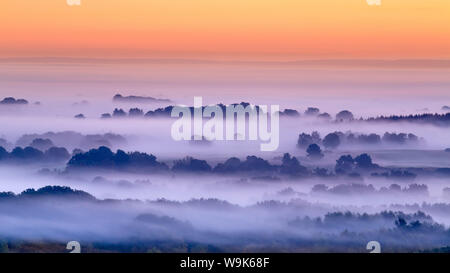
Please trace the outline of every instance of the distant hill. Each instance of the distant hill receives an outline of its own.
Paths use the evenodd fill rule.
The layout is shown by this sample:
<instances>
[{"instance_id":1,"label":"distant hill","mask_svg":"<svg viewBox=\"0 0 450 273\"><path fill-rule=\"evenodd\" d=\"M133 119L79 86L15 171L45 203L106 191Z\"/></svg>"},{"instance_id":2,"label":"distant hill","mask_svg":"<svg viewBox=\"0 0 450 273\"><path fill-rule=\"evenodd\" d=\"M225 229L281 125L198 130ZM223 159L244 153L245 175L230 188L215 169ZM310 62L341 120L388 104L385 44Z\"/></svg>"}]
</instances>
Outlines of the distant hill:
<instances>
[{"instance_id":1,"label":"distant hill","mask_svg":"<svg viewBox=\"0 0 450 273\"><path fill-rule=\"evenodd\" d=\"M450 126L450 113L444 114L433 114L427 113L425 114L420 114L404 116L393 115L391 116L381 116L367 119L367 121L372 122L411 122L416 123L431 124L439 126Z\"/></svg>"},{"instance_id":2,"label":"distant hill","mask_svg":"<svg viewBox=\"0 0 450 273\"><path fill-rule=\"evenodd\" d=\"M13 97L7 97L0 101L0 104L5 105L24 105L28 104L28 101L24 99L16 99Z\"/></svg>"},{"instance_id":3,"label":"distant hill","mask_svg":"<svg viewBox=\"0 0 450 273\"><path fill-rule=\"evenodd\" d=\"M45 197L50 198L56 198L61 197L66 200L71 199L75 199L87 201L95 201L96 199L95 197L86 192L78 190L74 190L69 187L63 186L46 186L37 190L33 189L28 189L17 195L11 192L0 192L0 200L11 199L36 198L41 198Z\"/></svg>"},{"instance_id":4,"label":"distant hill","mask_svg":"<svg viewBox=\"0 0 450 273\"><path fill-rule=\"evenodd\" d=\"M128 96L122 96L121 94L117 94L113 97L113 101L116 102L135 103L148 103L167 102L171 102L171 100L167 99L160 99L152 97L142 96L136 96L132 95Z\"/></svg>"}]
</instances>

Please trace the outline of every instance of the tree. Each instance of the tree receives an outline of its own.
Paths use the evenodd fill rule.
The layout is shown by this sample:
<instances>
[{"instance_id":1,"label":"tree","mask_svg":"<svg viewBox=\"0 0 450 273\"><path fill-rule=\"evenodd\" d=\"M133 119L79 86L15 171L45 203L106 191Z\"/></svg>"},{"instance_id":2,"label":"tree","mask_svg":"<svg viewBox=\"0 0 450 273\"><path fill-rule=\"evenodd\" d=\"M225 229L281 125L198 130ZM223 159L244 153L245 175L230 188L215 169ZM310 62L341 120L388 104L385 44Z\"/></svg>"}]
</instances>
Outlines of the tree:
<instances>
[{"instance_id":1,"label":"tree","mask_svg":"<svg viewBox=\"0 0 450 273\"><path fill-rule=\"evenodd\" d=\"M44 151L48 149L53 146L54 146L53 142L50 139L46 138L45 139L41 138L37 138L33 140L29 146L33 147L34 148L38 149L42 151Z\"/></svg>"},{"instance_id":2,"label":"tree","mask_svg":"<svg viewBox=\"0 0 450 273\"><path fill-rule=\"evenodd\" d=\"M76 154L69 160L68 165L75 167L112 167L114 162L114 154L108 147L102 146L97 149L92 149L85 153Z\"/></svg>"},{"instance_id":3,"label":"tree","mask_svg":"<svg viewBox=\"0 0 450 273\"><path fill-rule=\"evenodd\" d=\"M31 147L27 147L23 149L20 147L16 147L11 153L12 158L16 159L17 160L39 160L43 158L44 157L44 153L39 150L36 149Z\"/></svg>"},{"instance_id":4,"label":"tree","mask_svg":"<svg viewBox=\"0 0 450 273\"><path fill-rule=\"evenodd\" d=\"M129 114L127 114L131 117L140 117L144 115L144 114L143 110L142 110L138 108L132 108L129 110Z\"/></svg>"},{"instance_id":5,"label":"tree","mask_svg":"<svg viewBox=\"0 0 450 273\"><path fill-rule=\"evenodd\" d=\"M364 153L356 157L354 160L357 166L357 167L365 169L369 168L373 168L375 166L372 162L372 160L370 156L368 154Z\"/></svg>"},{"instance_id":6,"label":"tree","mask_svg":"<svg viewBox=\"0 0 450 273\"><path fill-rule=\"evenodd\" d=\"M317 131L313 131L311 135L310 134L306 134L304 133L300 134L298 139L297 146L300 148L306 148L311 144L320 144L322 140L321 141L320 135Z\"/></svg>"},{"instance_id":7,"label":"tree","mask_svg":"<svg viewBox=\"0 0 450 273\"><path fill-rule=\"evenodd\" d=\"M286 109L282 112L280 112L281 117L282 116L293 117L299 117L300 115L297 110L291 109Z\"/></svg>"},{"instance_id":8,"label":"tree","mask_svg":"<svg viewBox=\"0 0 450 273\"><path fill-rule=\"evenodd\" d=\"M319 118L325 120L330 120L332 119L331 115L325 112L326 113L322 113L317 116Z\"/></svg>"},{"instance_id":9,"label":"tree","mask_svg":"<svg viewBox=\"0 0 450 273\"><path fill-rule=\"evenodd\" d=\"M309 157L313 159L319 159L323 157L324 156L321 149L319 145L315 144L310 144L312 145L309 145L306 152L307 152L308 156Z\"/></svg>"},{"instance_id":10,"label":"tree","mask_svg":"<svg viewBox=\"0 0 450 273\"><path fill-rule=\"evenodd\" d=\"M62 147L51 147L44 153L45 159L51 161L62 161L66 160L70 158L70 155L66 149Z\"/></svg>"},{"instance_id":11,"label":"tree","mask_svg":"<svg viewBox=\"0 0 450 273\"><path fill-rule=\"evenodd\" d=\"M24 99L17 99L17 100L13 97L8 97L4 98L1 102L0 100L0 104L28 104L28 101Z\"/></svg>"},{"instance_id":12,"label":"tree","mask_svg":"<svg viewBox=\"0 0 450 273\"><path fill-rule=\"evenodd\" d=\"M311 135L312 137L313 143L318 144L320 144L322 140L321 141L320 135L317 131L313 131Z\"/></svg>"},{"instance_id":13,"label":"tree","mask_svg":"<svg viewBox=\"0 0 450 273\"><path fill-rule=\"evenodd\" d=\"M335 172L338 174L343 174L350 173L352 170L353 172L355 162L351 155L343 155L336 161Z\"/></svg>"},{"instance_id":14,"label":"tree","mask_svg":"<svg viewBox=\"0 0 450 273\"><path fill-rule=\"evenodd\" d=\"M80 114L75 115L74 118L79 119L85 119L85 116L84 115L80 113Z\"/></svg>"},{"instance_id":15,"label":"tree","mask_svg":"<svg viewBox=\"0 0 450 273\"><path fill-rule=\"evenodd\" d=\"M305 115L310 116L317 116L320 112L321 111L317 108L313 107L308 107L306 111L305 112L304 111Z\"/></svg>"},{"instance_id":16,"label":"tree","mask_svg":"<svg viewBox=\"0 0 450 273\"><path fill-rule=\"evenodd\" d=\"M214 169L215 172L224 172L222 173L236 172L240 170L241 165L241 161L239 158L233 157L228 159L223 163L219 163Z\"/></svg>"},{"instance_id":17,"label":"tree","mask_svg":"<svg viewBox=\"0 0 450 273\"><path fill-rule=\"evenodd\" d=\"M114 161L115 165L119 166L123 166L129 164L130 160L130 156L122 150L118 149L120 150L117 150L116 155L114 157Z\"/></svg>"},{"instance_id":18,"label":"tree","mask_svg":"<svg viewBox=\"0 0 450 273\"><path fill-rule=\"evenodd\" d=\"M125 117L127 115L125 111L122 109L118 109L116 108L113 113L113 117Z\"/></svg>"},{"instance_id":19,"label":"tree","mask_svg":"<svg viewBox=\"0 0 450 273\"><path fill-rule=\"evenodd\" d=\"M335 149L336 148L340 145L340 139L338 135L339 134L334 133L330 133L325 137L323 141L323 145L327 148Z\"/></svg>"},{"instance_id":20,"label":"tree","mask_svg":"<svg viewBox=\"0 0 450 273\"><path fill-rule=\"evenodd\" d=\"M354 118L353 114L349 111L348 110L344 110L340 112L336 115L336 121L350 121L354 119Z\"/></svg>"},{"instance_id":21,"label":"tree","mask_svg":"<svg viewBox=\"0 0 450 273\"><path fill-rule=\"evenodd\" d=\"M268 171L272 170L274 167L267 161L261 158L254 156L247 156L246 160L242 163L242 169L245 171L262 171L260 172Z\"/></svg>"},{"instance_id":22,"label":"tree","mask_svg":"<svg viewBox=\"0 0 450 273\"><path fill-rule=\"evenodd\" d=\"M108 168L119 170L148 171L163 170L167 170L168 168L166 164L158 162L155 155L137 152L127 153L121 150L117 150L115 154L108 148L103 146L96 149L92 149L85 153L81 152L75 153L69 161L68 163L68 167L85 167Z\"/></svg>"},{"instance_id":23,"label":"tree","mask_svg":"<svg viewBox=\"0 0 450 273\"><path fill-rule=\"evenodd\" d=\"M185 158L180 160L176 160L172 169L174 171L196 172L207 172L211 171L211 168L205 160L199 160L188 156L188 157Z\"/></svg>"},{"instance_id":24,"label":"tree","mask_svg":"<svg viewBox=\"0 0 450 273\"><path fill-rule=\"evenodd\" d=\"M297 146L301 148L305 148L309 146L309 145L313 143L313 141L311 135L303 133L301 134L300 134L297 142Z\"/></svg>"},{"instance_id":25,"label":"tree","mask_svg":"<svg viewBox=\"0 0 450 273\"><path fill-rule=\"evenodd\" d=\"M363 144L380 144L381 142L381 138L379 135L375 134L371 133L373 134L365 135L363 134L358 136L358 142L362 143Z\"/></svg>"},{"instance_id":26,"label":"tree","mask_svg":"<svg viewBox=\"0 0 450 273\"><path fill-rule=\"evenodd\" d=\"M286 174L293 175L297 175L302 173L306 173L307 171L306 167L300 165L300 163L297 159L297 158L292 156L288 153L285 153L282 160L282 164L280 168L280 172Z\"/></svg>"},{"instance_id":27,"label":"tree","mask_svg":"<svg viewBox=\"0 0 450 273\"><path fill-rule=\"evenodd\" d=\"M0 146L0 160L3 160L8 158L9 157L9 153L4 148Z\"/></svg>"}]
</instances>

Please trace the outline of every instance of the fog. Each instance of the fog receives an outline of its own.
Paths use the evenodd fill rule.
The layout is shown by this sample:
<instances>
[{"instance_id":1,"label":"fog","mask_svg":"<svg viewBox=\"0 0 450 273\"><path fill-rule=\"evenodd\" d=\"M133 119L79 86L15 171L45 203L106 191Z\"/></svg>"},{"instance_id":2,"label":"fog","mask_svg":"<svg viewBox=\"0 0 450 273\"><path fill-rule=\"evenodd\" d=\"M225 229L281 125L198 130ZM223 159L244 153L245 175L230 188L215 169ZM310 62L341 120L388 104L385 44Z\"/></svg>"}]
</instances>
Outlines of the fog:
<instances>
[{"instance_id":1,"label":"fog","mask_svg":"<svg viewBox=\"0 0 450 273\"><path fill-rule=\"evenodd\" d=\"M443 90L448 84L441 73L411 71L418 77L414 82L405 70L392 72L382 68L362 70L341 70L335 75L332 69L247 64L243 67L230 64L220 69L210 64L198 64L191 72L181 65L164 64L159 72L156 63L134 75L127 70L143 64L128 64L114 69L98 64L69 65L1 64L1 71L13 67L6 76L0 99L8 97L27 100L28 104L6 103L0 104L0 172L0 243L7 242L12 251L23 251L19 242L41 245L48 251L65 251L51 248L50 243L63 244L76 239L89 251L165 252L190 251L242 252L249 251L327 252L334 251L364 252L367 241L379 240L387 251L429 251L450 245L450 184L449 121L441 107L450 103ZM259 105L280 105L280 110L293 109L301 115L280 115L280 143L275 152L260 151L260 141L174 141L170 135L174 118L143 116L149 111L180 104L192 106L194 95L204 96L204 104L248 102ZM442 120L366 120L380 116L419 114L439 114ZM172 100L170 102L117 102L112 98L116 93ZM429 99L401 97L410 87L419 92L427 82L432 82ZM357 89L372 90L375 79L384 90L377 99L360 94ZM335 115L343 110L352 111L353 118L339 121ZM141 116L127 115L131 108L142 109ZM315 115L305 113L309 106L321 108ZM114 109L123 109L126 116L113 115ZM397 96L387 98L388 89L395 89ZM263 72L270 72L275 78L263 79ZM336 91L347 90L341 94L329 92L335 86ZM319 114L329 113L329 118L322 118ZM282 89L278 97L274 87ZM180 77L175 81L169 72ZM61 81L51 81L57 75ZM345 89L344 82L352 83ZM113 117L102 117L106 112Z\"/></svg>"}]
</instances>

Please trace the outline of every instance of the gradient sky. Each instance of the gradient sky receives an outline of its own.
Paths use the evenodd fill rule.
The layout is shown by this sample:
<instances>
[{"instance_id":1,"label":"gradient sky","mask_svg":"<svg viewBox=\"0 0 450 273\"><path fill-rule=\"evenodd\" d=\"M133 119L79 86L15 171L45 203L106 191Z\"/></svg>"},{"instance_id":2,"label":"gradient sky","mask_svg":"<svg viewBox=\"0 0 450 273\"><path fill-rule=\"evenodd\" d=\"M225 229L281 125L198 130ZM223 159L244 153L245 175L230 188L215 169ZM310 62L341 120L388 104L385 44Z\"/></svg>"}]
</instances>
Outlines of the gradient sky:
<instances>
[{"instance_id":1,"label":"gradient sky","mask_svg":"<svg viewBox=\"0 0 450 273\"><path fill-rule=\"evenodd\" d=\"M81 6L68 6L65 0L3 0L0 9L0 58L11 57L46 57L50 56L79 57L112 57L116 58L139 57L164 57L258 59L293 59L364 58L392 59L409 58L440 59L450 58L450 0L382 0L382 6L369 6L365 0L146 0L81 0Z\"/></svg>"}]
</instances>

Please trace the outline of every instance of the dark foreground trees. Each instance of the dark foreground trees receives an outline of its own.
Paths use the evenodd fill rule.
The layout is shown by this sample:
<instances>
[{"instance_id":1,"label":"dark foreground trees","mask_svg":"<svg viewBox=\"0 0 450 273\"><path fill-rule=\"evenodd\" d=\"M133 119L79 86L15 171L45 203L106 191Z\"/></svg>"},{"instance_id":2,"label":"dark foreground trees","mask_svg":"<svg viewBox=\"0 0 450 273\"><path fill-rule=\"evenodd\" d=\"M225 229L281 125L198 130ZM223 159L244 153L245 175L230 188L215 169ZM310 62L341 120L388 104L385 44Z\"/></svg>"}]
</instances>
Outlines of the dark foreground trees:
<instances>
[{"instance_id":1,"label":"dark foreground trees","mask_svg":"<svg viewBox=\"0 0 450 273\"><path fill-rule=\"evenodd\" d=\"M122 170L126 169L139 171L162 170L167 170L168 168L166 164L158 162L155 156L150 154L135 152L129 153L119 150L114 154L109 148L102 146L97 149L92 149L87 152L75 154L68 162L68 168L105 168Z\"/></svg>"}]
</instances>

